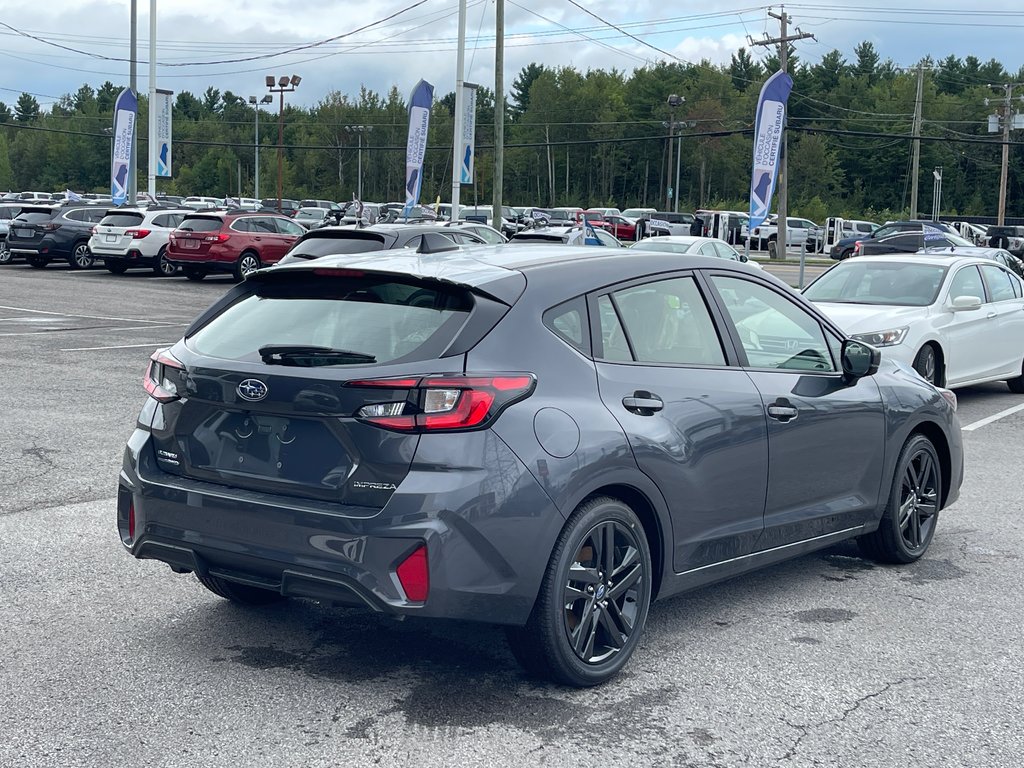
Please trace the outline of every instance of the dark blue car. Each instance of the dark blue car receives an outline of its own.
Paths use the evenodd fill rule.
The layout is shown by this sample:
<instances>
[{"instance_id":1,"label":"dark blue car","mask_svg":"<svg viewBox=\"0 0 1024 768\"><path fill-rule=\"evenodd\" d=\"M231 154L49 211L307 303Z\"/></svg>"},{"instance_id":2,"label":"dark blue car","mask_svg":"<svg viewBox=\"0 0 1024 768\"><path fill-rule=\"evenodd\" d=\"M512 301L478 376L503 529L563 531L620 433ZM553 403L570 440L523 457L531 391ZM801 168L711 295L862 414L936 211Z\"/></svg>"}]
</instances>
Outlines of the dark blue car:
<instances>
[{"instance_id":1,"label":"dark blue car","mask_svg":"<svg viewBox=\"0 0 1024 768\"><path fill-rule=\"evenodd\" d=\"M911 563L927 551L941 510L957 498L964 468L955 397L845 335L807 301L763 272L717 259L640 251L523 244L436 255L399 252L332 256L256 272L200 316L177 344L154 355L144 380L149 396L128 443L119 485L117 524L122 544L134 557L160 559L228 600L255 605L297 596L397 614L504 624L515 655L529 671L578 687L604 682L619 671L637 647L651 601L854 538L867 556L892 563Z\"/></svg>"}]
</instances>

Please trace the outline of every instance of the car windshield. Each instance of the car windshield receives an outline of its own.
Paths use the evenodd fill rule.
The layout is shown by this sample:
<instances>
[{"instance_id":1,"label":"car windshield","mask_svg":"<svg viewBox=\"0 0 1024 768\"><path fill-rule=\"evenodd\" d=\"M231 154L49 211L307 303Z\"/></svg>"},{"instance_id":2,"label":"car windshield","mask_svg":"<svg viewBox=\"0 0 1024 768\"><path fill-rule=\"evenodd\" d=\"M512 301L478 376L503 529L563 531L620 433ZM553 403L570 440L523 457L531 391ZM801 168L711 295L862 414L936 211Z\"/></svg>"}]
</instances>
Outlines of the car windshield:
<instances>
[{"instance_id":1,"label":"car windshield","mask_svg":"<svg viewBox=\"0 0 1024 768\"><path fill-rule=\"evenodd\" d=\"M872 262L863 259L843 262L824 274L804 291L806 298L816 302L901 306L927 306L933 303L937 297L948 268L936 265L899 262Z\"/></svg>"},{"instance_id":2,"label":"car windshield","mask_svg":"<svg viewBox=\"0 0 1024 768\"><path fill-rule=\"evenodd\" d=\"M327 213L327 209L316 207L305 207L298 210L296 216L313 217L323 218Z\"/></svg>"}]
</instances>

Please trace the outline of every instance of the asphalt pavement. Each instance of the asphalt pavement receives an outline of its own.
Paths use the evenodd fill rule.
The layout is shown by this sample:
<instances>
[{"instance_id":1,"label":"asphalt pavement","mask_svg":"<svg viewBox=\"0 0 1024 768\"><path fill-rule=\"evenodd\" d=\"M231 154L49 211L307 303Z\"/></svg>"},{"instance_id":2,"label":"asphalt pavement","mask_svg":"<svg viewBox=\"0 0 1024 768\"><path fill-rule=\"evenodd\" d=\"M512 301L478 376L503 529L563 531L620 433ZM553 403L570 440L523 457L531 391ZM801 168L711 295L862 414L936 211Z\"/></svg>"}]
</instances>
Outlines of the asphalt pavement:
<instances>
[{"instance_id":1,"label":"asphalt pavement","mask_svg":"<svg viewBox=\"0 0 1024 768\"><path fill-rule=\"evenodd\" d=\"M298 601L259 610L235 607L159 563L136 561L124 553L115 530L115 491L122 450L145 396L140 379L151 351L178 338L189 320L231 286L221 277L194 284L182 279L11 266L0 268L0 754L3 768L86 766L579 766L1021 766L1024 745L1019 715L1024 711L1024 508L1020 458L1024 453L1024 399L999 383L958 392L968 467L960 501L943 513L928 556L907 567L874 566L846 544L653 605L643 642L622 677L596 690L574 691L530 680L516 667L499 630L486 626L393 619Z\"/></svg>"}]
</instances>

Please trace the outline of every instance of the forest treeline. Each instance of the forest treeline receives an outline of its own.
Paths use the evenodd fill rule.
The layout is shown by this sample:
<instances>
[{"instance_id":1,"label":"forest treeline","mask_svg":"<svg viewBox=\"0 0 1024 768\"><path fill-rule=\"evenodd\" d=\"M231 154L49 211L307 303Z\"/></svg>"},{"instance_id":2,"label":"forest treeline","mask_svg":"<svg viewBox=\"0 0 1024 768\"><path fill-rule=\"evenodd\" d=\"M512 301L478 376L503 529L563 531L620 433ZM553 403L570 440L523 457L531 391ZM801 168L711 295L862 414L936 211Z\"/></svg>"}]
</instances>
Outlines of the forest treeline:
<instances>
[{"instance_id":1,"label":"forest treeline","mask_svg":"<svg viewBox=\"0 0 1024 768\"><path fill-rule=\"evenodd\" d=\"M507 104L503 196L510 205L664 206L677 169L668 167L668 125L674 116L679 136L680 210L714 206L747 208L754 110L761 84L779 65L774 57L758 62L741 48L728 65L660 63L627 73L529 64L515 77ZM794 83L789 118L790 212L819 221L829 214L886 218L910 208L910 141L918 73L882 60L870 42L863 42L848 56L835 49L813 64L790 55ZM407 94L395 86L388 92L329 93L312 107L284 106L284 197L350 200L357 192L360 142L363 199L382 202L402 198L407 124ZM988 116L996 110L1003 93L988 84L1024 80L1024 70L1010 74L999 61L951 57L924 60L923 116L919 210L931 211L932 169L943 168L942 212L994 216L998 197L1001 134L989 134ZM0 190L107 191L113 101L123 86L107 82L96 88L87 84L43 110L34 96L24 92L12 107L0 102ZM253 194L255 111L248 98L211 86L203 93L179 92L174 99L174 178L159 181L158 190L167 193L228 196ZM454 93L435 100L424 172L423 201L450 197ZM482 88L478 93L476 184L462 189L462 202L491 202L493 175L494 93ZM278 106L275 101L260 112L260 194L276 196ZM1024 215L1024 131L1011 148L1007 215ZM145 190L146 97L140 95L140 189ZM686 99L673 113L667 103L670 93Z\"/></svg>"}]
</instances>

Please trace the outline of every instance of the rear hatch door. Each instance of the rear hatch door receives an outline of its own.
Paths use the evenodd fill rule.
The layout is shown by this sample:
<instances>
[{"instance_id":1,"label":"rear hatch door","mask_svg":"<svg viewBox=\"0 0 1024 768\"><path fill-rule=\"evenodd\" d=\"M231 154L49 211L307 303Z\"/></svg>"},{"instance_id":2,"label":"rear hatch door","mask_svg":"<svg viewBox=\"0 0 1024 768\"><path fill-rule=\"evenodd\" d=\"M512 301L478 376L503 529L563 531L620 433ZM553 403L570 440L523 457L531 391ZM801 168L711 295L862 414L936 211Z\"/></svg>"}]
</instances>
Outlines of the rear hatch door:
<instances>
[{"instance_id":1,"label":"rear hatch door","mask_svg":"<svg viewBox=\"0 0 1024 768\"><path fill-rule=\"evenodd\" d=\"M37 207L25 207L17 217L12 221L8 237L9 247L13 249L24 248L32 250L38 249L46 233L54 230L58 227L54 222L54 212L53 208Z\"/></svg>"},{"instance_id":2,"label":"rear hatch door","mask_svg":"<svg viewBox=\"0 0 1024 768\"><path fill-rule=\"evenodd\" d=\"M98 252L125 254L129 251L136 236L142 232L141 226L145 216L140 212L118 212L108 214L94 227L92 249Z\"/></svg>"},{"instance_id":3,"label":"rear hatch door","mask_svg":"<svg viewBox=\"0 0 1024 768\"><path fill-rule=\"evenodd\" d=\"M220 217L208 215L187 215L173 234L171 238L171 243L175 250L190 257L202 255L208 252L212 244L221 241L221 232L224 222Z\"/></svg>"},{"instance_id":4,"label":"rear hatch door","mask_svg":"<svg viewBox=\"0 0 1024 768\"><path fill-rule=\"evenodd\" d=\"M465 354L446 354L476 326L472 317L482 309L490 318L508 308L501 303L449 283L400 275L368 275L352 270L279 270L249 279L206 315L170 352L183 367L166 366L156 375L181 397L163 404L153 428L157 464L164 472L238 488L367 507L382 507L409 470L419 438L415 432L388 429L366 421L367 415L399 415L417 412L415 385L426 374L462 374ZM483 324L480 337L494 325Z\"/></svg>"}]
</instances>

